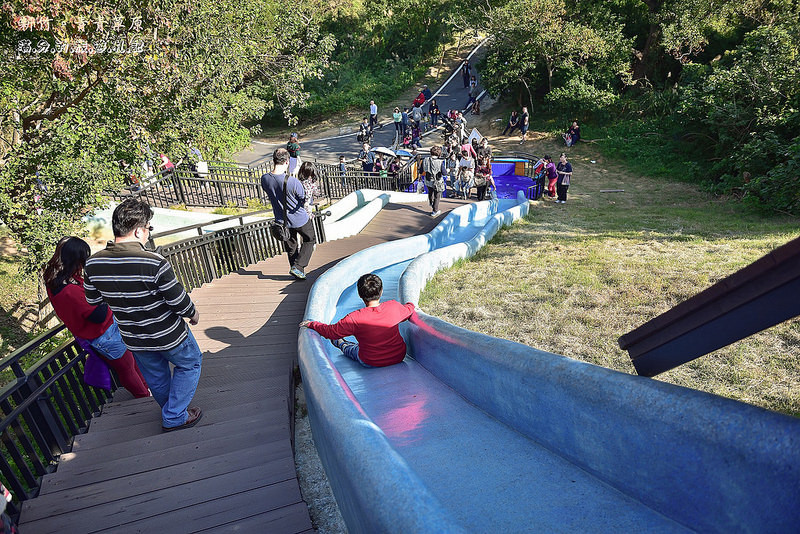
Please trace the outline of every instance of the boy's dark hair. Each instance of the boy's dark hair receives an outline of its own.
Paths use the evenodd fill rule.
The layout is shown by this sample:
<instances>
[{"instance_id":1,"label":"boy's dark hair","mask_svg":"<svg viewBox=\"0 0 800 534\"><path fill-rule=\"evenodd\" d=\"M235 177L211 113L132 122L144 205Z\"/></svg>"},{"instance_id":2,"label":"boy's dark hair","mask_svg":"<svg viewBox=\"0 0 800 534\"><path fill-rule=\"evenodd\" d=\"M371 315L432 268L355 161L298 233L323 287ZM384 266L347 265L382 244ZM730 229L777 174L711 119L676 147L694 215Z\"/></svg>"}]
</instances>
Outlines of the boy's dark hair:
<instances>
[{"instance_id":1,"label":"boy's dark hair","mask_svg":"<svg viewBox=\"0 0 800 534\"><path fill-rule=\"evenodd\" d=\"M112 217L112 228L115 237L120 237L127 236L137 228L141 228L146 227L153 216L152 210L146 202L133 198L128 198L118 205L114 211Z\"/></svg>"},{"instance_id":2,"label":"boy's dark hair","mask_svg":"<svg viewBox=\"0 0 800 534\"><path fill-rule=\"evenodd\" d=\"M273 154L273 163L276 165L280 165L285 164L289 162L289 154L287 148L277 148Z\"/></svg>"},{"instance_id":3,"label":"boy's dark hair","mask_svg":"<svg viewBox=\"0 0 800 534\"><path fill-rule=\"evenodd\" d=\"M357 282L357 289L359 297L366 302L377 300L379 299L382 293L382 281L380 277L372 273L361 275Z\"/></svg>"}]
</instances>

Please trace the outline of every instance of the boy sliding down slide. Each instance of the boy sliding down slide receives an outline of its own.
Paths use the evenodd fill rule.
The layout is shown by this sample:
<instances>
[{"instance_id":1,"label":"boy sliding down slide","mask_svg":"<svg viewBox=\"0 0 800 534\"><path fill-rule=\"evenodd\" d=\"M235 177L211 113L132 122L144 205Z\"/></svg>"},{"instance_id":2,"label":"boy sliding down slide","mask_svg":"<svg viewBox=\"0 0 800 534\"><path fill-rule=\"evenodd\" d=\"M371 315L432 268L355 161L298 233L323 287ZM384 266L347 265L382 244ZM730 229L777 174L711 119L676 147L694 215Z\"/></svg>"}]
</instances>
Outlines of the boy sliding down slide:
<instances>
[{"instance_id":1,"label":"boy sliding down slide","mask_svg":"<svg viewBox=\"0 0 800 534\"><path fill-rule=\"evenodd\" d=\"M406 354L406 345L399 332L398 324L410 318L415 312L414 303L401 304L395 299L380 303L382 292L382 280L376 274L365 274L358 279L357 286L358 295L365 302L365 307L350 313L334 324L330 325L314 321L305 320L300 323L300 327L311 328L324 337L332 340L332 344L343 352L345 356L358 362L365 367L383 367L393 365L402 361ZM355 335L357 342L346 341L342 337Z\"/></svg>"}]
</instances>

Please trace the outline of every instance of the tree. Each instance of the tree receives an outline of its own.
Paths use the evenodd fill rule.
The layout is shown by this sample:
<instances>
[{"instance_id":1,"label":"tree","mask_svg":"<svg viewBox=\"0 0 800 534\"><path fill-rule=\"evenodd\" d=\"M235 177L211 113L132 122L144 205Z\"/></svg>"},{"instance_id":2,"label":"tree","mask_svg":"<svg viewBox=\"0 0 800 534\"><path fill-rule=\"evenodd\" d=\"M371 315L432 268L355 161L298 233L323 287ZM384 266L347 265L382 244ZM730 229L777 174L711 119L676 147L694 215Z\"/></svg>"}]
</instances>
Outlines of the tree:
<instances>
[{"instance_id":1,"label":"tree","mask_svg":"<svg viewBox=\"0 0 800 534\"><path fill-rule=\"evenodd\" d=\"M565 0L511 0L501 6L486 11L485 24L493 38L487 59L487 68L483 78L491 92L498 93L516 83L522 84L527 90L532 105L531 87L536 85L543 73L548 92L553 90L556 73L560 70L566 75L574 75L576 71L585 71L590 62L595 61L603 75L607 75L610 69L615 76L626 64L618 60L625 57L626 42L622 37L619 25L608 23L602 28L597 28L583 21L568 10ZM597 78L600 73L591 73L589 78Z\"/></svg>"},{"instance_id":2,"label":"tree","mask_svg":"<svg viewBox=\"0 0 800 534\"><path fill-rule=\"evenodd\" d=\"M9 0L0 10L0 77L0 99L4 111L0 119L0 217L29 251L30 269L37 269L61 234L75 231L80 215L97 205L104 182L120 180L119 161L131 164L142 160L144 145L181 157L191 139L213 157L236 149L249 136L241 122L258 118L268 106L281 107L288 119L304 99L303 81L320 73L333 45L331 37L320 34L318 20L325 9L313 2L301 5L284 0L253 2L241 0L123 0L113 4L67 0Z\"/></svg>"}]
</instances>

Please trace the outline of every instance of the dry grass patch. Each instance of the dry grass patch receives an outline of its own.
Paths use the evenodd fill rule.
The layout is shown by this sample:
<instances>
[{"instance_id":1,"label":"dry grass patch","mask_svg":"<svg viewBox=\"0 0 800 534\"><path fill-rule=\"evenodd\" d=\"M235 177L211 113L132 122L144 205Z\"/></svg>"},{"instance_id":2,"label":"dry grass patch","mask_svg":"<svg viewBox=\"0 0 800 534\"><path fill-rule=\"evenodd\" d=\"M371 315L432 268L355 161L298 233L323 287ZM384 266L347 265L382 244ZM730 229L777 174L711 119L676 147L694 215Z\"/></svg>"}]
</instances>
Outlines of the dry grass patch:
<instances>
[{"instance_id":1,"label":"dry grass patch","mask_svg":"<svg viewBox=\"0 0 800 534\"><path fill-rule=\"evenodd\" d=\"M795 222L788 219L762 219L730 202L713 199L685 184L660 182L626 174L624 170L601 162L590 148L582 147L571 156L575 170L568 205L557 205L548 200L534 203L528 218L501 232L471 260L457 263L453 268L437 274L421 297L421 308L460 326L624 372L634 373L628 355L618 347L617 338L800 234ZM793 320L741 341L657 377L661 380L710 392L794 415L800 415L800 321ZM602 194L599 189L626 189L624 194ZM542 146L536 151L556 153L558 147Z\"/></svg>"}]
</instances>

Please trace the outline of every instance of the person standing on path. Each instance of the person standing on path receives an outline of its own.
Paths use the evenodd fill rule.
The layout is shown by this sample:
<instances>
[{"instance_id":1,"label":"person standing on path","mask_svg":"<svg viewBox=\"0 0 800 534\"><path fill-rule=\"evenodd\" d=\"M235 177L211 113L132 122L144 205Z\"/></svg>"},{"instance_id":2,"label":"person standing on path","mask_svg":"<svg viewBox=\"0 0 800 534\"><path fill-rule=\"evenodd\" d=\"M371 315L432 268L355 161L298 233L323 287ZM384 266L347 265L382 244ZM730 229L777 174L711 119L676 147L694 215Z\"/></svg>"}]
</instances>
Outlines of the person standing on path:
<instances>
[{"instance_id":1,"label":"person standing on path","mask_svg":"<svg viewBox=\"0 0 800 534\"><path fill-rule=\"evenodd\" d=\"M299 280L304 280L306 276L304 271L310 261L316 241L313 219L304 208L305 200L305 190L298 179L288 174L288 164L289 156L286 149L278 148L273 152L273 160L274 168L272 172L266 173L260 178L262 187L269 197L273 210L276 223L283 224L288 227L289 235L283 242L287 251L290 267L289 274Z\"/></svg>"},{"instance_id":2,"label":"person standing on path","mask_svg":"<svg viewBox=\"0 0 800 534\"><path fill-rule=\"evenodd\" d=\"M369 107L369 115L370 113L369 126L370 130L374 129L377 124L378 120L377 114L378 112L378 108L373 99L372 101L371 99Z\"/></svg>"},{"instance_id":3,"label":"person standing on path","mask_svg":"<svg viewBox=\"0 0 800 534\"><path fill-rule=\"evenodd\" d=\"M409 109L405 106L401 114L402 131L402 135L405 136L408 131L409 121Z\"/></svg>"},{"instance_id":4,"label":"person standing on path","mask_svg":"<svg viewBox=\"0 0 800 534\"><path fill-rule=\"evenodd\" d=\"M467 200L469 196L471 188L473 187L475 167L475 161L467 150L461 150L461 158L458 164L458 189L463 196L463 199Z\"/></svg>"},{"instance_id":5,"label":"person standing on path","mask_svg":"<svg viewBox=\"0 0 800 534\"><path fill-rule=\"evenodd\" d=\"M374 170L374 153L370 150L370 146L367 142L362 145L362 149L359 153L358 158L362 163L362 169L364 173L372 173Z\"/></svg>"},{"instance_id":6,"label":"person standing on path","mask_svg":"<svg viewBox=\"0 0 800 534\"><path fill-rule=\"evenodd\" d=\"M556 196L556 184L558 176L556 165L552 161L551 157L548 155L544 155L545 167L545 171L548 181L548 196L552 198Z\"/></svg>"},{"instance_id":7,"label":"person standing on path","mask_svg":"<svg viewBox=\"0 0 800 534\"><path fill-rule=\"evenodd\" d=\"M411 115L413 122L413 127L419 129L422 118L422 109L419 105L415 105L412 109Z\"/></svg>"},{"instance_id":8,"label":"person standing on path","mask_svg":"<svg viewBox=\"0 0 800 534\"><path fill-rule=\"evenodd\" d=\"M433 129L437 128L439 119L441 113L435 98L430 101L428 114L430 118L430 124Z\"/></svg>"},{"instance_id":9,"label":"person standing on path","mask_svg":"<svg viewBox=\"0 0 800 534\"><path fill-rule=\"evenodd\" d=\"M485 198L487 189L489 186L492 172L490 163L484 158L479 158L475 170L473 183L476 188L477 200L482 202Z\"/></svg>"},{"instance_id":10,"label":"person standing on path","mask_svg":"<svg viewBox=\"0 0 800 534\"><path fill-rule=\"evenodd\" d=\"M288 170L289 174L296 176L302 162L299 155L300 147L298 140L298 133L292 132L286 148L289 155L289 165Z\"/></svg>"},{"instance_id":11,"label":"person standing on path","mask_svg":"<svg viewBox=\"0 0 800 534\"><path fill-rule=\"evenodd\" d=\"M107 304L115 316L122 339L133 354L154 398L161 407L162 431L171 431L192 427L202 419L202 409L189 405L195 393L201 372L202 354L189 328L183 319L187 317L193 326L199 323L199 314L194 304L177 279L171 266L163 256L144 248L152 231L150 224L153 213L148 203L129 197L117 206L112 215L112 226L115 238L106 247L89 258L86 263L84 286L87 303L94 305Z\"/></svg>"},{"instance_id":12,"label":"person standing on path","mask_svg":"<svg viewBox=\"0 0 800 534\"><path fill-rule=\"evenodd\" d=\"M521 133L521 139L520 144L523 144L526 140L528 130L529 126L529 115L527 107L523 107L522 112L519 119L519 126Z\"/></svg>"},{"instance_id":13,"label":"person standing on path","mask_svg":"<svg viewBox=\"0 0 800 534\"><path fill-rule=\"evenodd\" d=\"M430 156L425 158L422 163L422 167L425 177L425 184L428 190L429 203L432 209L430 216L435 217L440 214L439 205L442 195L445 189L445 183L442 174L441 147L435 146L430 149Z\"/></svg>"},{"instance_id":14,"label":"person standing on path","mask_svg":"<svg viewBox=\"0 0 800 534\"><path fill-rule=\"evenodd\" d=\"M567 197L567 191L569 187L573 170L571 165L567 160L566 153L561 153L558 165L556 169L558 177L557 180L557 193L558 197L556 201L558 203L566 203Z\"/></svg>"},{"instance_id":15,"label":"person standing on path","mask_svg":"<svg viewBox=\"0 0 800 534\"><path fill-rule=\"evenodd\" d=\"M469 86L470 80L471 73L472 75L472 70L468 60L464 60L461 66L461 72L463 84L466 90Z\"/></svg>"},{"instance_id":16,"label":"person standing on path","mask_svg":"<svg viewBox=\"0 0 800 534\"><path fill-rule=\"evenodd\" d=\"M474 76L472 76L470 83L468 95L468 99L466 103L463 107L464 112L465 111L470 108L470 105L477 101L478 91L478 86Z\"/></svg>"}]
</instances>

